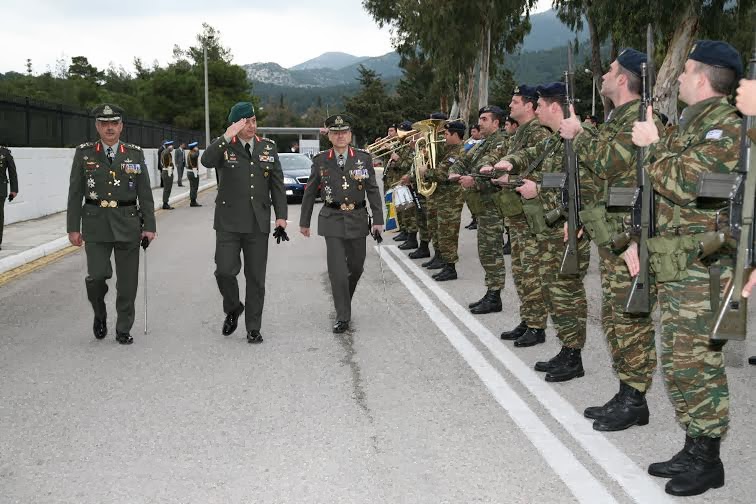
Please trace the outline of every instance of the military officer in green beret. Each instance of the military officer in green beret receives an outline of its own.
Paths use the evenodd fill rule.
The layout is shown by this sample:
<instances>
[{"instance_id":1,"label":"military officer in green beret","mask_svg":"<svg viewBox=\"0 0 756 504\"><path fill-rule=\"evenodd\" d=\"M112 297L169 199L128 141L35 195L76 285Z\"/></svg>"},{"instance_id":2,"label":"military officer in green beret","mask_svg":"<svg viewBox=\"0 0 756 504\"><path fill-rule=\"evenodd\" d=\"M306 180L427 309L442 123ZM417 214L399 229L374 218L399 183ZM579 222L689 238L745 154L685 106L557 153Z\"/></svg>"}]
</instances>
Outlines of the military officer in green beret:
<instances>
[{"instance_id":1,"label":"military officer in green beret","mask_svg":"<svg viewBox=\"0 0 756 504\"><path fill-rule=\"evenodd\" d=\"M3 235L4 213L4 206L6 197L10 202L18 193L18 181L16 168L14 160L9 149L0 145L0 246L2 243ZM10 183L10 192L8 195L8 183Z\"/></svg>"},{"instance_id":2,"label":"military officer in green beret","mask_svg":"<svg viewBox=\"0 0 756 504\"><path fill-rule=\"evenodd\" d=\"M130 330L134 322L135 311L134 304L138 284L139 252L140 240L152 241L156 236L156 226L150 181L142 149L136 145L123 143L119 140L123 127L123 111L115 105L103 104L93 110L100 140L82 144L76 150L71 171L67 210L67 228L69 240L75 246L85 245L87 264L87 276L85 280L88 298L94 310L93 332L97 339L103 339L107 334L105 296L108 290L106 281L112 277L111 254L114 254L117 277L116 308L117 312L116 339L120 344L132 344Z\"/></svg>"},{"instance_id":3,"label":"military officer in green beret","mask_svg":"<svg viewBox=\"0 0 756 504\"><path fill-rule=\"evenodd\" d=\"M301 207L300 232L306 237L310 237L310 223L318 187L322 185L324 204L318 216L318 234L325 237L327 250L327 264L337 318L337 322L333 327L333 333L342 333L348 330L351 317L351 300L362 272L366 255L366 236L372 232L376 237L382 233L384 221L381 195L377 184L371 156L368 152L351 147L352 134L351 129L352 118L344 114L337 114L327 118L325 122L332 148L314 156L310 178L306 187ZM366 207L366 197L370 205L373 219L372 229Z\"/></svg>"},{"instance_id":4,"label":"military officer in green beret","mask_svg":"<svg viewBox=\"0 0 756 504\"><path fill-rule=\"evenodd\" d=\"M244 257L244 271L246 280L246 316L247 342L260 344L263 340L260 331L265 292L265 283L272 204L276 218L276 232L283 232L287 224L287 203L282 170L275 142L256 135L257 126L254 107L250 102L239 102L231 108L228 118L230 125L224 134L208 146L201 159L203 165L216 168L219 178L214 223L216 232L215 275L223 301L223 309L226 315L221 334L230 335L236 330L239 315L245 310L245 304L240 302L238 283L236 278L241 269L241 253Z\"/></svg>"}]
</instances>

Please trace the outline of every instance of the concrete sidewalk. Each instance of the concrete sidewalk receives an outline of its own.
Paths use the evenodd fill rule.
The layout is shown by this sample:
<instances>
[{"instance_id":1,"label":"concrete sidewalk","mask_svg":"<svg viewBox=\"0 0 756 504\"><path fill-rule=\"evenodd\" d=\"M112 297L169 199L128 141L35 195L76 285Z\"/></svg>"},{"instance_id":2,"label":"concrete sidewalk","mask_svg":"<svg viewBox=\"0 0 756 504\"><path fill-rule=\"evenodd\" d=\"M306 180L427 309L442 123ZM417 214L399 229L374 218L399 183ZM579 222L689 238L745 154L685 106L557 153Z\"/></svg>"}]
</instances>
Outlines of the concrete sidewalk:
<instances>
[{"instance_id":1,"label":"concrete sidewalk","mask_svg":"<svg viewBox=\"0 0 756 504\"><path fill-rule=\"evenodd\" d=\"M5 226L2 247L0 251L0 274L7 272L31 262L64 249L70 245L66 230L66 211L53 214L37 219L19 222ZM189 199L188 183L182 187L174 186L169 203L173 204ZM156 210L161 209L163 188L154 188L153 195ZM217 186L214 178L209 181L204 177L200 180L199 192Z\"/></svg>"}]
</instances>

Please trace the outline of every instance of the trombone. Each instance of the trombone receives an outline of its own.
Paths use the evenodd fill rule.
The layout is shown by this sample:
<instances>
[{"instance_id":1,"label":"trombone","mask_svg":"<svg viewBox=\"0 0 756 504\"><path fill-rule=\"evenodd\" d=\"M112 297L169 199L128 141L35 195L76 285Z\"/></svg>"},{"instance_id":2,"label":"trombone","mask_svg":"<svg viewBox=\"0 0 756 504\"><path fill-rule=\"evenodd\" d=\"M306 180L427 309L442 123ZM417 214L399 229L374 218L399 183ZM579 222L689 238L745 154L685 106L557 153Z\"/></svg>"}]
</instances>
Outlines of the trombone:
<instances>
[{"instance_id":1,"label":"trombone","mask_svg":"<svg viewBox=\"0 0 756 504\"><path fill-rule=\"evenodd\" d=\"M419 131L414 129L409 131L398 131L395 136L386 136L367 146L365 148L370 154L376 158L380 158L389 155L403 147L408 140Z\"/></svg>"}]
</instances>

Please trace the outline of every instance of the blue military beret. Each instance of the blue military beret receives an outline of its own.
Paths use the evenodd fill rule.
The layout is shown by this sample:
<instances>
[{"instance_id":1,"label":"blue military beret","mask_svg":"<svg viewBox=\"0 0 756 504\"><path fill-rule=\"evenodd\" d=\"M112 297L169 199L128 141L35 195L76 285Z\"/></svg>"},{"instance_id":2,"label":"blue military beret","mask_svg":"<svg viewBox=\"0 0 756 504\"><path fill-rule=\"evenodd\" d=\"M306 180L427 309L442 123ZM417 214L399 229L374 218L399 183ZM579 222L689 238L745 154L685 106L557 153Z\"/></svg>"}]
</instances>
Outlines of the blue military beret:
<instances>
[{"instance_id":1,"label":"blue military beret","mask_svg":"<svg viewBox=\"0 0 756 504\"><path fill-rule=\"evenodd\" d=\"M641 64L647 62L647 56L646 54L631 48L627 48L620 52L620 53L617 57L617 62L624 68L639 77L641 76Z\"/></svg>"},{"instance_id":2,"label":"blue military beret","mask_svg":"<svg viewBox=\"0 0 756 504\"><path fill-rule=\"evenodd\" d=\"M522 84L514 88L513 95L515 96L519 96L527 98L538 99L537 88L535 87Z\"/></svg>"},{"instance_id":3,"label":"blue military beret","mask_svg":"<svg viewBox=\"0 0 756 504\"><path fill-rule=\"evenodd\" d=\"M238 102L231 108L229 113L228 118L229 123L233 123L239 121L240 119L247 118L255 117L255 112L253 104L249 102Z\"/></svg>"},{"instance_id":4,"label":"blue military beret","mask_svg":"<svg viewBox=\"0 0 756 504\"><path fill-rule=\"evenodd\" d=\"M411 131L412 129L412 122L408 120L405 120L400 123L398 127L398 130L403 131Z\"/></svg>"},{"instance_id":5,"label":"blue military beret","mask_svg":"<svg viewBox=\"0 0 756 504\"><path fill-rule=\"evenodd\" d=\"M444 128L451 132L455 132L459 133L460 137L464 135L466 129L465 125L462 121L456 120L448 122L444 125Z\"/></svg>"},{"instance_id":6,"label":"blue military beret","mask_svg":"<svg viewBox=\"0 0 756 504\"><path fill-rule=\"evenodd\" d=\"M731 45L723 41L699 40L693 46L687 58L712 66L732 69L736 74L736 78L741 78L743 74L743 67L740 55L736 49Z\"/></svg>"},{"instance_id":7,"label":"blue military beret","mask_svg":"<svg viewBox=\"0 0 756 504\"><path fill-rule=\"evenodd\" d=\"M446 120L448 119L448 115L442 112L434 112L430 114L430 119L439 119Z\"/></svg>"},{"instance_id":8,"label":"blue military beret","mask_svg":"<svg viewBox=\"0 0 756 504\"><path fill-rule=\"evenodd\" d=\"M162 145L165 147L166 146L168 146L173 145L174 141L172 140L165 140Z\"/></svg>"},{"instance_id":9,"label":"blue military beret","mask_svg":"<svg viewBox=\"0 0 756 504\"><path fill-rule=\"evenodd\" d=\"M487 105L478 110L478 115L480 116L485 113L491 113L501 119L505 116L504 110L499 107L495 105Z\"/></svg>"},{"instance_id":10,"label":"blue military beret","mask_svg":"<svg viewBox=\"0 0 756 504\"><path fill-rule=\"evenodd\" d=\"M191 149L198 146L198 142L196 141L190 143L186 146L190 149Z\"/></svg>"},{"instance_id":11,"label":"blue military beret","mask_svg":"<svg viewBox=\"0 0 756 504\"><path fill-rule=\"evenodd\" d=\"M539 97L553 98L560 97L564 97L566 94L566 88L564 82L554 82L544 85L538 86L537 90Z\"/></svg>"},{"instance_id":12,"label":"blue military beret","mask_svg":"<svg viewBox=\"0 0 756 504\"><path fill-rule=\"evenodd\" d=\"M353 119L350 115L343 113L332 115L325 119L324 124L326 128L330 131L345 131L350 130L353 123Z\"/></svg>"}]
</instances>

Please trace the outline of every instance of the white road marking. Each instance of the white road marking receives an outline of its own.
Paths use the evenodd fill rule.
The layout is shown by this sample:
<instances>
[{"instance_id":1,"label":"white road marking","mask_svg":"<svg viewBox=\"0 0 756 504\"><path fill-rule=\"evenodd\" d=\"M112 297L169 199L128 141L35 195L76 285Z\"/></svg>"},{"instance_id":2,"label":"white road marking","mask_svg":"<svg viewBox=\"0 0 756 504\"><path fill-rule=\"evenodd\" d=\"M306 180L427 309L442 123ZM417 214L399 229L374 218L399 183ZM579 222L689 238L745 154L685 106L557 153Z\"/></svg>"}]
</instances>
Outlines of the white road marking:
<instances>
[{"instance_id":1,"label":"white road marking","mask_svg":"<svg viewBox=\"0 0 756 504\"><path fill-rule=\"evenodd\" d=\"M609 441L603 433L593 430L591 422L583 417L580 413L538 374L527 365L495 335L454 299L421 269L405 256L394 245L386 248L396 255L417 278L487 347L495 358L503 364L606 472L611 478L615 480L634 501L642 504L653 503L671 503L675 501L663 491L659 484L622 451ZM586 381L585 386L591 386Z\"/></svg>"},{"instance_id":2,"label":"white road marking","mask_svg":"<svg viewBox=\"0 0 756 504\"><path fill-rule=\"evenodd\" d=\"M436 325L482 381L500 405L504 409L542 455L544 459L566 485L580 503L594 503L599 502L609 504L617 502L608 491L558 438L549 429L510 386L497 370L489 363L483 355L441 311L412 279L404 272L396 261L385 249L393 247L376 248L386 264L416 299Z\"/></svg>"}]
</instances>

